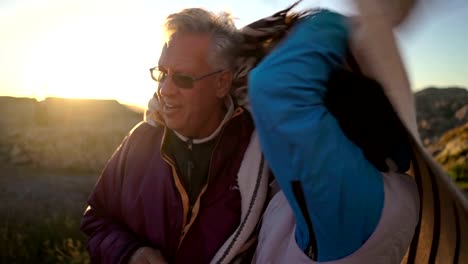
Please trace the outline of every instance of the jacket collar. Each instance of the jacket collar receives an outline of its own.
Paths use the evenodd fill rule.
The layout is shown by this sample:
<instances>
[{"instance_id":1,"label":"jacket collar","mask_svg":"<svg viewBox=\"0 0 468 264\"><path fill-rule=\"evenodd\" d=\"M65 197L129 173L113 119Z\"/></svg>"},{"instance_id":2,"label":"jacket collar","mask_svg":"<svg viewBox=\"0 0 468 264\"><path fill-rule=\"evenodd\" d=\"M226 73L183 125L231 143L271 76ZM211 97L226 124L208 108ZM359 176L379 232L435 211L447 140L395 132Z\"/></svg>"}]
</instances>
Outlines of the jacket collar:
<instances>
[{"instance_id":1,"label":"jacket collar","mask_svg":"<svg viewBox=\"0 0 468 264\"><path fill-rule=\"evenodd\" d=\"M222 121L214 132L210 135L208 137L196 139L192 139L192 143L194 144L198 144L210 141L211 140L217 136L220 132L222 128L231 117L233 116L234 112L234 104L233 99L229 96L228 96L225 101L225 105L228 110ZM185 141L189 140L189 138L183 135L182 135L174 130L174 132L177 136L179 138L183 141L185 142Z\"/></svg>"}]
</instances>

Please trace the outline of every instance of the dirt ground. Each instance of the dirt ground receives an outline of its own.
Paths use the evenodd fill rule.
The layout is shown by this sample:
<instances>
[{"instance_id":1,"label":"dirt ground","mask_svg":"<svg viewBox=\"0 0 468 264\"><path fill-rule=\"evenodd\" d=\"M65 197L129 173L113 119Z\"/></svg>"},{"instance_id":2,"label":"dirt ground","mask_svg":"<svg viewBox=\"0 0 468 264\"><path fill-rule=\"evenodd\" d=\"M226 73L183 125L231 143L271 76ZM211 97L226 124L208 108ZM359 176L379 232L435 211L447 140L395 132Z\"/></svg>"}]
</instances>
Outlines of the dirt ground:
<instances>
[{"instance_id":1,"label":"dirt ground","mask_svg":"<svg viewBox=\"0 0 468 264\"><path fill-rule=\"evenodd\" d=\"M52 216L65 213L71 215L79 217L83 212L86 206L86 200L99 176L98 173L78 173L50 172L38 171L31 168L19 168L0 164L0 216L9 216L9 218L34 219L35 217ZM468 189L465 192L468 198Z\"/></svg>"},{"instance_id":2,"label":"dirt ground","mask_svg":"<svg viewBox=\"0 0 468 264\"><path fill-rule=\"evenodd\" d=\"M5 220L8 222L14 221L33 224L42 219L53 219L67 216L72 220L77 231L83 213L86 206L86 201L98 178L98 173L47 172L35 170L31 168L22 168L8 166L0 164L0 221ZM468 199L468 190L463 191Z\"/></svg>"},{"instance_id":3,"label":"dirt ground","mask_svg":"<svg viewBox=\"0 0 468 264\"><path fill-rule=\"evenodd\" d=\"M90 173L86 174L55 172L48 172L38 171L31 168L22 168L0 165L0 215L10 218L33 219L37 217L52 216L65 213L70 215L80 217L86 206L86 200L94 185L99 175Z\"/></svg>"}]
</instances>

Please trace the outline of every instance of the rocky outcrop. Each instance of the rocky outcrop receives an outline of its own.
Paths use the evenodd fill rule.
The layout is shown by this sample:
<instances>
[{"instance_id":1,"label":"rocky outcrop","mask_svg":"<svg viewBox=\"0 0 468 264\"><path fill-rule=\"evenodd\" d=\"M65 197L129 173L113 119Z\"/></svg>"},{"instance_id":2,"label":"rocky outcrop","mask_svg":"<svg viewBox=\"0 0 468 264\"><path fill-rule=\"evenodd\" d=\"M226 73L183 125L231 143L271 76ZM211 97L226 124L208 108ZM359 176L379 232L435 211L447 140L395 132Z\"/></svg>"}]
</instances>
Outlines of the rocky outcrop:
<instances>
[{"instance_id":1,"label":"rocky outcrop","mask_svg":"<svg viewBox=\"0 0 468 264\"><path fill-rule=\"evenodd\" d=\"M468 91L463 88L449 88L441 89L432 87L416 92L415 95L415 99L419 132L424 143L427 146L437 143L441 136L446 132L452 129L463 125L468 122Z\"/></svg>"},{"instance_id":2,"label":"rocky outcrop","mask_svg":"<svg viewBox=\"0 0 468 264\"><path fill-rule=\"evenodd\" d=\"M468 123L449 131L444 134L439 141L430 148L432 151L435 158L445 169L456 177L455 181L456 180L462 181L468 181Z\"/></svg>"},{"instance_id":3,"label":"rocky outcrop","mask_svg":"<svg viewBox=\"0 0 468 264\"><path fill-rule=\"evenodd\" d=\"M415 94L419 132L425 145L429 151L434 157L457 182L468 182L468 91L463 88L448 88L444 89L428 88Z\"/></svg>"}]
</instances>

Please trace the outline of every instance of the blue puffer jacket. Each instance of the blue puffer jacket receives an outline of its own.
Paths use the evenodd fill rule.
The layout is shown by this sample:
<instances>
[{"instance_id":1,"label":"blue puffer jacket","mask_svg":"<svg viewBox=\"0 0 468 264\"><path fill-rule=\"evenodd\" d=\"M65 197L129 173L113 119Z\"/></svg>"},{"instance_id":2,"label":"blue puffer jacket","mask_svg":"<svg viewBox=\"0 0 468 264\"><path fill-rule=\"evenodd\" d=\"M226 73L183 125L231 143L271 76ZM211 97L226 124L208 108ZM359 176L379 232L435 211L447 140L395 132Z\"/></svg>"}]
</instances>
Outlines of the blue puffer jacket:
<instances>
[{"instance_id":1,"label":"blue puffer jacket","mask_svg":"<svg viewBox=\"0 0 468 264\"><path fill-rule=\"evenodd\" d=\"M345 17L329 11L322 12L305 18L295 26L288 37L281 43L249 74L249 94L254 118L264 153L276 178L293 210L297 222L296 241L300 248L306 253L312 248L317 254L317 261L335 260L345 257L360 248L373 232L379 221L384 201L383 181L380 173L364 156L361 150L347 138L324 104L326 84L331 72L341 67L348 46L349 28Z\"/></svg>"}]
</instances>

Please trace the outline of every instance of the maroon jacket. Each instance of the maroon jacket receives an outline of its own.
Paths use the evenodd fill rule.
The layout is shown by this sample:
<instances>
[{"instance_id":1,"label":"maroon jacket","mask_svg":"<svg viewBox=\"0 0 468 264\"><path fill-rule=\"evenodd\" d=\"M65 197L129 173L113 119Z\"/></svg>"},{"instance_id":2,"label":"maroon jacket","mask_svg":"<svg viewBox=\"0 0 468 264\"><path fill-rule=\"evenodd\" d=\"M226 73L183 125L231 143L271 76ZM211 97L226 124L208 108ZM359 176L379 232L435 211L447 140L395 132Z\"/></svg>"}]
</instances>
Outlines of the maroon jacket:
<instances>
[{"instance_id":1,"label":"maroon jacket","mask_svg":"<svg viewBox=\"0 0 468 264\"><path fill-rule=\"evenodd\" d=\"M119 263L126 262L133 252L141 246L149 246L160 250L169 263L208 263L220 247L239 225L241 209L240 195L236 183L236 176L254 128L250 115L241 108L237 108L233 116L224 126L218 137L210 165L210 173L208 183L204 188L200 199L195 203L190 223L185 223L189 208L188 197L177 175L173 160L165 154L162 144L166 128L162 126L154 127L142 122L128 135L107 164L88 201L89 206L84 215L80 228L88 237L88 247L93 263Z\"/></svg>"}]
</instances>

